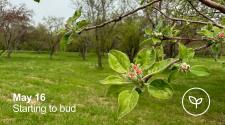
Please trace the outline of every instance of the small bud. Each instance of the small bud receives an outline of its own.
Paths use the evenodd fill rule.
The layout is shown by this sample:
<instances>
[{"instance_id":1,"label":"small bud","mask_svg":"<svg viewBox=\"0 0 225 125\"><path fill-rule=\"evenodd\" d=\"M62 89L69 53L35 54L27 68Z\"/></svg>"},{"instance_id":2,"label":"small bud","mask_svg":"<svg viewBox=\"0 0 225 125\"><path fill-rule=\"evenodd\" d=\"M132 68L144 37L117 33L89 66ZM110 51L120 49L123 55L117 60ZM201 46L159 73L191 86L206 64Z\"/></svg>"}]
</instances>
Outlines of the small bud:
<instances>
[{"instance_id":1,"label":"small bud","mask_svg":"<svg viewBox=\"0 0 225 125\"><path fill-rule=\"evenodd\" d=\"M140 78L142 78L142 76L143 72L139 66L140 65L134 64L133 63L129 70L127 74L127 77L132 80L136 81Z\"/></svg>"},{"instance_id":2,"label":"small bud","mask_svg":"<svg viewBox=\"0 0 225 125\"><path fill-rule=\"evenodd\" d=\"M135 63L133 66L134 71L135 70L139 69L138 68L138 67Z\"/></svg>"},{"instance_id":3,"label":"small bud","mask_svg":"<svg viewBox=\"0 0 225 125\"><path fill-rule=\"evenodd\" d=\"M224 33L219 33L218 36L220 38L224 38L225 37Z\"/></svg>"},{"instance_id":4,"label":"small bud","mask_svg":"<svg viewBox=\"0 0 225 125\"><path fill-rule=\"evenodd\" d=\"M138 69L137 68L136 72L139 76L140 75L142 74L142 70Z\"/></svg>"},{"instance_id":5,"label":"small bud","mask_svg":"<svg viewBox=\"0 0 225 125\"><path fill-rule=\"evenodd\" d=\"M190 69L190 65L189 65L186 63L182 63L179 68L179 71L184 72L188 72Z\"/></svg>"},{"instance_id":6,"label":"small bud","mask_svg":"<svg viewBox=\"0 0 225 125\"><path fill-rule=\"evenodd\" d=\"M128 77L133 80L136 76L136 74L132 73L128 73Z\"/></svg>"}]
</instances>

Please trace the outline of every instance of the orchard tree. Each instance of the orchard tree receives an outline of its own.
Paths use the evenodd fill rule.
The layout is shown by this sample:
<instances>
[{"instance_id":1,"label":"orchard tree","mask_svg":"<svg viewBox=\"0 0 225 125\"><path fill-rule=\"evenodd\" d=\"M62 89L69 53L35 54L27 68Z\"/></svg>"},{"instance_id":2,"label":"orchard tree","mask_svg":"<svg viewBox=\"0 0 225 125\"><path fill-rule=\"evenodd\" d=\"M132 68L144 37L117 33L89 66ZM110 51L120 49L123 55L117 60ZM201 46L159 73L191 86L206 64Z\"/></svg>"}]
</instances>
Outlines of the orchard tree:
<instances>
[{"instance_id":1,"label":"orchard tree","mask_svg":"<svg viewBox=\"0 0 225 125\"><path fill-rule=\"evenodd\" d=\"M116 25L118 26L114 29L116 33L117 31L118 41L119 49L125 52L128 56L131 62L135 61L134 60L134 58L137 54L140 48L139 44L140 44L144 37L143 36L143 27L144 29L143 21L138 18L137 16L133 16L126 19L125 20L123 23L119 24Z\"/></svg>"},{"instance_id":2,"label":"orchard tree","mask_svg":"<svg viewBox=\"0 0 225 125\"><path fill-rule=\"evenodd\" d=\"M108 18L107 15L111 15L108 13L110 13L109 9L110 9L113 2L113 0L81 0L83 1L78 0L80 1L75 1L75 5L78 6L82 6L83 10L84 10L83 12L84 18L90 22L91 23L95 25L99 24L103 22ZM96 29L94 29L95 38L94 43L95 41L96 52L98 59L98 67L101 68L103 67L102 62L102 56L104 52L104 44L106 37L105 38L106 33L104 28L100 30Z\"/></svg>"},{"instance_id":3,"label":"orchard tree","mask_svg":"<svg viewBox=\"0 0 225 125\"><path fill-rule=\"evenodd\" d=\"M176 9L171 12L165 12L164 3L169 8L171 0L156 0L152 1L146 0L140 0L141 6L117 17L93 26L88 27L84 25L80 26L77 20L81 15L80 11L76 11L73 17L70 18L75 25L70 28L65 29L64 41L68 40L73 33L81 34L82 32L101 28L105 26L122 20L122 19L134 14L139 11L147 8L155 11L153 20L154 26L144 28L145 34L145 40L141 44L142 49L138 53L132 63L126 54L117 50L111 50L108 54L108 59L109 65L118 75L110 75L101 81L102 84L111 86L108 88L114 87L120 91L118 98L118 119L122 118L133 110L137 104L141 93L148 91L149 95L158 99L170 99L173 95L173 90L170 84L178 75L191 75L199 77L202 77L210 75L206 67L198 64L194 65L191 62L195 55L195 53L204 49L210 49L215 54L215 58L217 58L219 53L222 48L221 46L225 41L225 21L222 17L225 12L225 7L220 0L217 2L209 0L187 1L191 8L198 13L197 18L182 18L186 16L180 16L182 13L175 17ZM166 43L175 43L178 47L178 53L172 58L166 58L164 52ZM195 6L196 2L201 3L201 6L209 7L214 11L219 12L219 14L215 14L212 18L201 12ZM187 27L196 26L199 28L195 30L197 37L191 37L178 34ZM185 46L183 41L200 41L203 43L196 48L192 48ZM184 1L174 0L172 6ZM202 21L198 16L205 17ZM162 78L161 73L167 74ZM184 26L181 30L178 26ZM184 7L180 6L180 10Z\"/></svg>"},{"instance_id":4,"label":"orchard tree","mask_svg":"<svg viewBox=\"0 0 225 125\"><path fill-rule=\"evenodd\" d=\"M168 19L172 20L173 25L164 26L162 21L162 23L157 23L154 28L146 28L145 32L146 36L146 40L142 41L142 45L149 45L140 50L135 58L132 64L130 60L127 55L120 51L116 50L111 50L109 54L109 64L112 69L118 73L118 75L112 75L108 77L101 81L102 84L111 85L117 85L118 89L121 90L120 86L125 89L119 94L118 101L119 105L118 112L118 119L123 117L133 110L137 103L139 98L139 94L147 90L151 96L160 99L167 99L171 98L173 94L173 90L169 83L178 75L183 75L190 74L201 77L210 75L208 71L204 66L200 65L189 65L196 52L210 47L218 53L219 45L225 41L224 32L224 26L218 22L214 22L211 20L208 22L176 18L171 17L165 14L158 8L153 7L155 10ZM202 36L201 38L189 38L179 37L179 30L176 29L176 22L182 22L194 24L200 24L205 26L198 30L198 34ZM160 1L160 0L151 2L148 2L144 5L117 18L104 22L102 24L91 27L87 27L77 31L79 33L89 30L93 29L100 28L110 23L119 21L124 18L140 10L150 6ZM176 43L179 47L178 50L178 54L173 58L165 58L164 49L164 44L168 42ZM188 48L180 42L185 40L194 41L203 41L205 45L195 48ZM168 77L165 78L157 77L157 75L165 71L168 71ZM124 87L125 84L128 87Z\"/></svg>"},{"instance_id":5,"label":"orchard tree","mask_svg":"<svg viewBox=\"0 0 225 125\"><path fill-rule=\"evenodd\" d=\"M2 7L4 8L1 8L0 21L1 22L0 29L2 31L4 39L2 42L3 47L3 51L1 53L7 52L7 57L10 57L12 53L17 47L20 43L20 39L24 34L29 26L29 24L31 17L31 11L26 8L25 5L15 6L10 6L10 4L9 3L5 3L7 4Z\"/></svg>"},{"instance_id":6,"label":"orchard tree","mask_svg":"<svg viewBox=\"0 0 225 125\"><path fill-rule=\"evenodd\" d=\"M89 36L87 36L86 34L82 34L76 37L79 39L75 40L75 44L78 46L78 50L80 54L80 55L84 61L85 60L86 60L87 53L88 51L88 47L91 43Z\"/></svg>"},{"instance_id":7,"label":"orchard tree","mask_svg":"<svg viewBox=\"0 0 225 125\"><path fill-rule=\"evenodd\" d=\"M22 39L22 44L20 44L20 49L27 50L37 51L39 53L42 51L49 51L49 38L48 33L49 35L48 29L44 26L46 25L40 24L38 24L38 25L34 27L30 27L30 30L25 34L24 35Z\"/></svg>"},{"instance_id":8,"label":"orchard tree","mask_svg":"<svg viewBox=\"0 0 225 125\"><path fill-rule=\"evenodd\" d=\"M59 45L60 39L61 39L60 32L63 27L64 18L52 17L46 17L48 18L44 18L45 26L47 28L48 32L48 37L49 49L50 59L52 59L52 57L56 50L58 45Z\"/></svg>"}]
</instances>

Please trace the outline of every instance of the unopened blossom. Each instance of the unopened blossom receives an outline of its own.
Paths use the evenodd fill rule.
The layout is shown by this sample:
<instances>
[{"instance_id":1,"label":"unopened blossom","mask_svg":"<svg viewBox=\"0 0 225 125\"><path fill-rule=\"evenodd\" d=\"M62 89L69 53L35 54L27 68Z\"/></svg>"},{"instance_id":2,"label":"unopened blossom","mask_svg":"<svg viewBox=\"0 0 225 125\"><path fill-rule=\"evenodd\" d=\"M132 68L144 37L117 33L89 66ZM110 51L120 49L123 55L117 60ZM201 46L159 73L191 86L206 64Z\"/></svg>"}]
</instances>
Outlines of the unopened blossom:
<instances>
[{"instance_id":1,"label":"unopened blossom","mask_svg":"<svg viewBox=\"0 0 225 125\"><path fill-rule=\"evenodd\" d=\"M137 70L138 69L138 65L136 64L134 64L133 67L134 70Z\"/></svg>"},{"instance_id":2,"label":"unopened blossom","mask_svg":"<svg viewBox=\"0 0 225 125\"><path fill-rule=\"evenodd\" d=\"M179 71L184 72L188 72L190 69L190 65L188 65L188 64L184 62L184 63L181 64L179 68Z\"/></svg>"},{"instance_id":3,"label":"unopened blossom","mask_svg":"<svg viewBox=\"0 0 225 125\"><path fill-rule=\"evenodd\" d=\"M133 80L136 76L136 74L129 72L128 74L128 78L132 79Z\"/></svg>"},{"instance_id":4,"label":"unopened blossom","mask_svg":"<svg viewBox=\"0 0 225 125\"><path fill-rule=\"evenodd\" d=\"M133 64L129 70L127 74L127 77L132 80L134 80L137 81L135 80L140 81L142 78L143 72L141 68L136 64Z\"/></svg>"},{"instance_id":5,"label":"unopened blossom","mask_svg":"<svg viewBox=\"0 0 225 125\"><path fill-rule=\"evenodd\" d=\"M137 68L136 72L139 76L140 75L142 74L142 70L138 69Z\"/></svg>"},{"instance_id":6,"label":"unopened blossom","mask_svg":"<svg viewBox=\"0 0 225 125\"><path fill-rule=\"evenodd\" d=\"M219 33L218 36L220 38L225 38L225 37L224 33Z\"/></svg>"}]
</instances>

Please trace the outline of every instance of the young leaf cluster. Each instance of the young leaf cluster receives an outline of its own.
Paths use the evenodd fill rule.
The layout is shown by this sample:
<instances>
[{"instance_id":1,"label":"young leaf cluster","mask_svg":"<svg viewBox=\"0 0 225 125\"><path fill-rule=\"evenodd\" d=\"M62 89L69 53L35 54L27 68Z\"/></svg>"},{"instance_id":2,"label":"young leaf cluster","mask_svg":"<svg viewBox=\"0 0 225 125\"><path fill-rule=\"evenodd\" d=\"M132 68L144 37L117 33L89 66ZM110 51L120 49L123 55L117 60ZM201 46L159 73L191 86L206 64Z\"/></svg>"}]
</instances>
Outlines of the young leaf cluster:
<instances>
[{"instance_id":1,"label":"young leaf cluster","mask_svg":"<svg viewBox=\"0 0 225 125\"><path fill-rule=\"evenodd\" d=\"M120 92L118 98L118 119L122 118L133 110L138 103L139 98L140 94L146 90L148 91L149 95L155 98L160 99L170 99L173 95L173 89L168 83L174 78L178 75L183 74L192 74L198 76L205 76L210 75L208 71L205 67L198 65L194 65L192 66L189 64L192 58L194 57L195 53L194 49L188 48L179 42L179 52L178 56L174 59L168 58L170 59L164 59L163 47L161 46L149 48L145 48L139 51L139 52L135 58L133 63L131 63L127 55L121 51L115 50L111 50L108 55L108 59L109 65L114 71L118 73L117 75L110 75L100 82L105 85L118 86L123 86L119 90ZM168 81L160 77L157 77L158 74L162 73L167 70L170 70L168 77ZM116 91L115 87L112 91ZM150 33L149 30L145 32ZM154 79L151 78L154 77Z\"/></svg>"},{"instance_id":2,"label":"young leaf cluster","mask_svg":"<svg viewBox=\"0 0 225 125\"><path fill-rule=\"evenodd\" d=\"M206 38L209 45L211 45L211 50L214 55L215 58L217 59L222 49L222 43L225 43L225 29L222 29L215 26L210 25L206 25L208 26L205 26L202 28L201 29L199 32L199 34L203 35L203 38Z\"/></svg>"},{"instance_id":3,"label":"young leaf cluster","mask_svg":"<svg viewBox=\"0 0 225 125\"><path fill-rule=\"evenodd\" d=\"M172 37L177 36L180 32L179 30L175 29L176 25L171 26L169 25L164 24L163 22L159 22L159 23L154 30L149 28L148 27L145 31L145 33L148 38L142 42L141 41L141 46L148 44L153 45L159 44L163 42L162 41L161 39L165 36L168 37ZM173 40L169 40L171 41L167 41L170 42L176 42Z\"/></svg>"},{"instance_id":4,"label":"young leaf cluster","mask_svg":"<svg viewBox=\"0 0 225 125\"><path fill-rule=\"evenodd\" d=\"M82 8L78 8L80 9L76 10L72 17L71 17L66 21L65 30L64 28L61 32L63 35L62 40L61 38L60 45L62 50L65 50L67 44L69 44L73 41L73 37L77 35L77 33L84 28L89 24L88 21L84 20L79 20L80 16L81 18Z\"/></svg>"}]
</instances>

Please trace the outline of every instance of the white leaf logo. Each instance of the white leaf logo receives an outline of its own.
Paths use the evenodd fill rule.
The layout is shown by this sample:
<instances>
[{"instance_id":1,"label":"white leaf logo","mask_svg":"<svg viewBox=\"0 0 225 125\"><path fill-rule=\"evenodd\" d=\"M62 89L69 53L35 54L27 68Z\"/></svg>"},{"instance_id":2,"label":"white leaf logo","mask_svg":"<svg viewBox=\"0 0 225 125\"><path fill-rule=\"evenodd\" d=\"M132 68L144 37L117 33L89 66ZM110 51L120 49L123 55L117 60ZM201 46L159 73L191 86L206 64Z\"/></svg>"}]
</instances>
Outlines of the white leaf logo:
<instances>
[{"instance_id":1,"label":"white leaf logo","mask_svg":"<svg viewBox=\"0 0 225 125\"><path fill-rule=\"evenodd\" d=\"M198 98L198 99L192 96L189 96L189 100L192 104L196 105L195 106L197 110L197 106L202 103L203 99L204 98Z\"/></svg>"}]
</instances>

